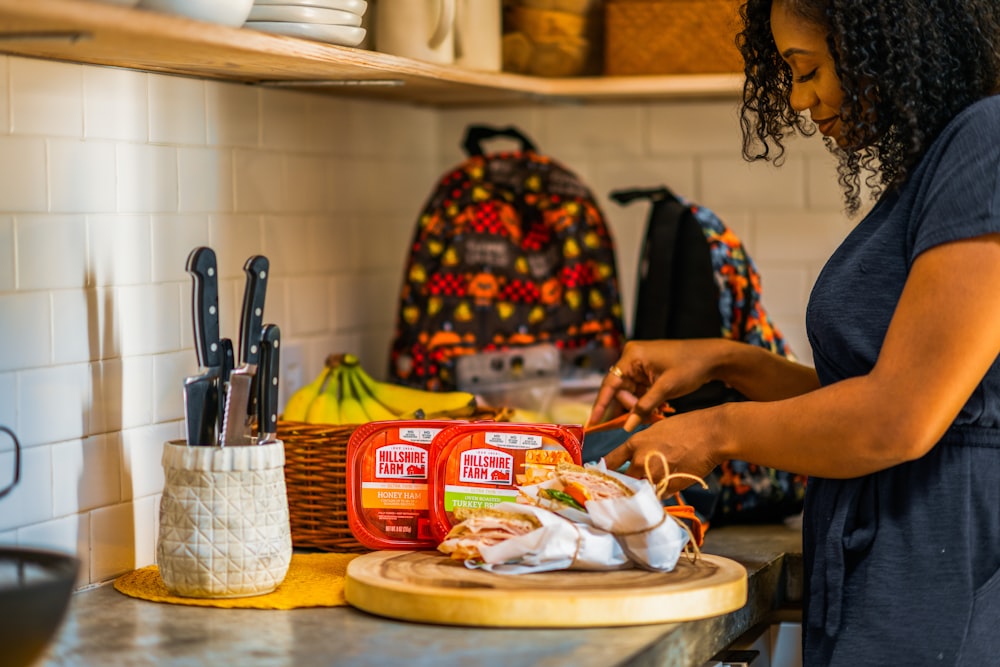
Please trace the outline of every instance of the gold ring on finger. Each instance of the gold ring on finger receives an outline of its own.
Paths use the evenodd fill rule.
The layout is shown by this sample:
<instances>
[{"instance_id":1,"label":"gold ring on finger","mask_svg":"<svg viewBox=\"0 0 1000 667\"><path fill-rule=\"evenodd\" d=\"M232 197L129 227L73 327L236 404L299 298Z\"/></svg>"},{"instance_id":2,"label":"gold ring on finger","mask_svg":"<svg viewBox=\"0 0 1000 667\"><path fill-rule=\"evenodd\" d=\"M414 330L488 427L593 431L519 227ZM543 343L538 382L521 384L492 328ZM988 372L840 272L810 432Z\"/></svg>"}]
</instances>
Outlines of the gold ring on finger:
<instances>
[{"instance_id":1,"label":"gold ring on finger","mask_svg":"<svg viewBox=\"0 0 1000 667\"><path fill-rule=\"evenodd\" d=\"M615 376L619 378L623 378L624 373L618 366L613 365L609 368L608 373Z\"/></svg>"}]
</instances>

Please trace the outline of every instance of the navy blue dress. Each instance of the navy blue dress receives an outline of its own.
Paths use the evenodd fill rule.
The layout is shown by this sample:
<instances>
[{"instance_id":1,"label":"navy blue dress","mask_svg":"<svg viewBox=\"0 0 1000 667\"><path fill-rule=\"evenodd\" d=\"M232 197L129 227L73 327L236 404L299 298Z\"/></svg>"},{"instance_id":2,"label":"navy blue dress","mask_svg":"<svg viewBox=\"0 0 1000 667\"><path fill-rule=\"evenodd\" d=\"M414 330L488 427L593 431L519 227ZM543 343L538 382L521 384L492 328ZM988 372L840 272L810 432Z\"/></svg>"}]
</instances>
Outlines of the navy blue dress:
<instances>
[{"instance_id":1,"label":"navy blue dress","mask_svg":"<svg viewBox=\"0 0 1000 667\"><path fill-rule=\"evenodd\" d=\"M806 666L908 665L1000 665L1000 359L989 370L941 441L923 458L865 476L845 480L810 477L805 503L804 532L806 595L804 610L804 657ZM870 372L876 362L887 328L914 260L927 249L952 241L1000 231L1000 100L999 96L979 101L962 112L944 129L900 192L884 197L847 237L818 276L807 311L807 329L819 378L823 385Z\"/></svg>"}]
</instances>

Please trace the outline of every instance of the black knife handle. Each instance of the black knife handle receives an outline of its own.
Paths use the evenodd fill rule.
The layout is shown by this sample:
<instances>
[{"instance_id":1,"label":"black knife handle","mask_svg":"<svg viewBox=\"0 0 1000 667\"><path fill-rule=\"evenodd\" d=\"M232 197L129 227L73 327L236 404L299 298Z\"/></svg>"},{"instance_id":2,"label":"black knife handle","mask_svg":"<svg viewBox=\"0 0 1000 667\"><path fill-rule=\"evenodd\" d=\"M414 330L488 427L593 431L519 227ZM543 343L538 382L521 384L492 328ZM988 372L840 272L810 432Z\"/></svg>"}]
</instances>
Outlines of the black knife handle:
<instances>
[{"instance_id":1,"label":"black knife handle","mask_svg":"<svg viewBox=\"0 0 1000 667\"><path fill-rule=\"evenodd\" d=\"M259 394L257 410L258 435L277 433L278 411L278 399L280 356L280 330L277 324L268 324L263 327L261 347L261 360L260 369L257 375L259 382Z\"/></svg>"},{"instance_id":2,"label":"black knife handle","mask_svg":"<svg viewBox=\"0 0 1000 667\"><path fill-rule=\"evenodd\" d=\"M240 343L239 347L241 363L255 366L259 363L260 347L263 323L263 312L265 300L267 282L269 275L269 262L266 256L254 255L249 258L243 268L246 275L246 284L241 315L240 332Z\"/></svg>"},{"instance_id":3,"label":"black knife handle","mask_svg":"<svg viewBox=\"0 0 1000 667\"><path fill-rule=\"evenodd\" d=\"M192 312L195 348L199 364L203 367L220 367L222 359L219 341L220 333L218 276L216 254L210 247L197 247L189 254L186 265L187 272L191 274L193 279Z\"/></svg>"}]
</instances>

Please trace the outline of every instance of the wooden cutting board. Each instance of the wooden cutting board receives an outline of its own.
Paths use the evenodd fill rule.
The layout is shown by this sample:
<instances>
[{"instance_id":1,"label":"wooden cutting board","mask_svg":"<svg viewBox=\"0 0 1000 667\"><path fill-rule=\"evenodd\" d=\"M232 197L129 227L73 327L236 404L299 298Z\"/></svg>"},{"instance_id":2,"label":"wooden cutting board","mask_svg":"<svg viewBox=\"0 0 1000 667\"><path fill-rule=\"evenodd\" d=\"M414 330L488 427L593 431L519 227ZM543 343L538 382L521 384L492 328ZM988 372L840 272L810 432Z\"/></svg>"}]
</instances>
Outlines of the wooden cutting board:
<instances>
[{"instance_id":1,"label":"wooden cutting board","mask_svg":"<svg viewBox=\"0 0 1000 667\"><path fill-rule=\"evenodd\" d=\"M718 556L703 553L695 563L682 556L674 570L665 574L636 569L603 572L561 571L521 575L503 575L467 568L460 562L433 551L378 551L354 559L348 566L344 593L349 604L373 614L404 620L451 625L509 627L591 627L633 625L696 620L740 609L747 601L747 577L745 568L737 562Z\"/></svg>"}]
</instances>

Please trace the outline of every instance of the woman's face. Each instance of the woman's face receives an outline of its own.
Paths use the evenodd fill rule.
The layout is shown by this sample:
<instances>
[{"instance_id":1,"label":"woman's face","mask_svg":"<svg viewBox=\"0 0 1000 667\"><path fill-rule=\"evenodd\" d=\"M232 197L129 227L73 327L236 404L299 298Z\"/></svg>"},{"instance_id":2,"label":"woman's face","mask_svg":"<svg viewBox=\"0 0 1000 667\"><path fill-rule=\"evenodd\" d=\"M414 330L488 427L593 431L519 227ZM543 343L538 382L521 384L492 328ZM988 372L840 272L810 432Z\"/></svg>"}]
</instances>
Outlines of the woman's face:
<instances>
[{"instance_id":1,"label":"woman's face","mask_svg":"<svg viewBox=\"0 0 1000 667\"><path fill-rule=\"evenodd\" d=\"M806 21L786 8L784 0L775 0L772 5L771 14L772 33L778 52L791 69L792 85L789 101L791 108L800 114L808 111L812 121L823 135L830 137L842 147L846 142L844 136L846 132L839 115L844 96L832 57L826 43L826 30L820 26Z\"/></svg>"}]
</instances>

